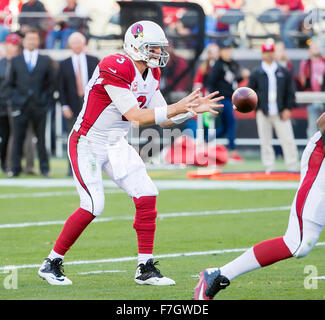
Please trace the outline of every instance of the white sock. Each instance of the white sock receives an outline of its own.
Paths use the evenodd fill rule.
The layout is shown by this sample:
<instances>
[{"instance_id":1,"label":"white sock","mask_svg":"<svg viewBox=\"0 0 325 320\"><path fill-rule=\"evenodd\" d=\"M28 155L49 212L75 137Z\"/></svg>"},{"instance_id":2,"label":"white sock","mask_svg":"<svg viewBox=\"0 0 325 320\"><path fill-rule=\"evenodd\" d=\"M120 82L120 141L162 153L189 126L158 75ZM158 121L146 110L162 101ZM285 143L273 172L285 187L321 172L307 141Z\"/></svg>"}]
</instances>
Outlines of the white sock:
<instances>
[{"instance_id":1,"label":"white sock","mask_svg":"<svg viewBox=\"0 0 325 320\"><path fill-rule=\"evenodd\" d=\"M53 250L51 250L50 255L49 253L48 258L52 260L56 258L61 258L63 261L64 256L61 255L57 253Z\"/></svg>"},{"instance_id":2,"label":"white sock","mask_svg":"<svg viewBox=\"0 0 325 320\"><path fill-rule=\"evenodd\" d=\"M221 275L227 277L230 281L236 277L240 275L256 269L261 268L261 267L256 258L252 247L245 252L241 255L232 261L220 268Z\"/></svg>"},{"instance_id":3,"label":"white sock","mask_svg":"<svg viewBox=\"0 0 325 320\"><path fill-rule=\"evenodd\" d=\"M139 253L138 256L138 265L142 263L145 264L146 264L146 263L149 259L153 259L153 254L143 254Z\"/></svg>"}]
</instances>

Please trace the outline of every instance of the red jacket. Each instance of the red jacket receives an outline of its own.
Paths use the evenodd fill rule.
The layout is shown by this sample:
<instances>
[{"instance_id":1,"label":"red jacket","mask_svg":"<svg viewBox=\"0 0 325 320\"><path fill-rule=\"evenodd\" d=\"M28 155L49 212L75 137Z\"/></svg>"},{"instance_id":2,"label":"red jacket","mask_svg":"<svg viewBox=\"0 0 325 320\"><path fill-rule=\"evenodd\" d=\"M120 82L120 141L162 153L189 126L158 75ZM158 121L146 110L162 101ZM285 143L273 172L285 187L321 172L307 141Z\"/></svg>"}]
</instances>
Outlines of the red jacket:
<instances>
[{"instance_id":1,"label":"red jacket","mask_svg":"<svg viewBox=\"0 0 325 320\"><path fill-rule=\"evenodd\" d=\"M300 10L302 11L304 10L304 6L302 2L302 0L275 0L277 6L278 5L288 5L290 9L290 11L296 10Z\"/></svg>"}]
</instances>

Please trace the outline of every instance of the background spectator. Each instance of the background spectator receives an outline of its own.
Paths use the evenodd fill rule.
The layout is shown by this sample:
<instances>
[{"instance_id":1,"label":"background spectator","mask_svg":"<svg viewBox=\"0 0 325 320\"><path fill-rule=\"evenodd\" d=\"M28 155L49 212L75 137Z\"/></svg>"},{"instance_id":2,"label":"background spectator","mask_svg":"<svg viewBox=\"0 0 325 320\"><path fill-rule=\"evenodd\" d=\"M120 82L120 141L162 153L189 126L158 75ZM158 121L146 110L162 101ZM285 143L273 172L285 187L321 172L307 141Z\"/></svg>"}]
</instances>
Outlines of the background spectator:
<instances>
[{"instance_id":1,"label":"background spectator","mask_svg":"<svg viewBox=\"0 0 325 320\"><path fill-rule=\"evenodd\" d=\"M186 59L177 54L176 54L172 41L169 41L169 45L166 49L170 56L170 58L166 67L162 69L162 75L164 79L166 87L170 86L174 83L175 79L179 78L188 67L188 63ZM191 80L190 71L187 74L176 82L172 89L175 92L179 92L180 94L188 92L192 81Z\"/></svg>"},{"instance_id":2,"label":"background spectator","mask_svg":"<svg viewBox=\"0 0 325 320\"><path fill-rule=\"evenodd\" d=\"M41 174L45 177L49 177L49 161L45 145L45 136L46 116L50 106L53 105L53 72L51 59L47 56L39 54L40 36L37 29L29 29L26 33L23 40L23 53L12 59L9 81L11 99L14 137L13 142L11 172L7 175L10 177L18 176L22 170L21 163L23 143L25 139L28 122L32 121L34 132L37 138L37 148Z\"/></svg>"},{"instance_id":3,"label":"background spectator","mask_svg":"<svg viewBox=\"0 0 325 320\"><path fill-rule=\"evenodd\" d=\"M290 34L291 32L299 29L304 17L303 13L304 11L304 6L302 0L275 0L276 7L280 9L283 14L283 20L280 26L280 34L282 35L282 39L284 43L287 48L292 48L296 47L293 39Z\"/></svg>"},{"instance_id":4,"label":"background spectator","mask_svg":"<svg viewBox=\"0 0 325 320\"><path fill-rule=\"evenodd\" d=\"M245 68L244 67L241 71L241 79L238 84L238 87L247 87L249 82L249 79L251 72L249 69Z\"/></svg>"},{"instance_id":5,"label":"background spectator","mask_svg":"<svg viewBox=\"0 0 325 320\"><path fill-rule=\"evenodd\" d=\"M9 9L9 0L1 0L0 3L0 42L6 41L5 40L8 35L9 35L10 31L8 27L9 24L11 24L11 19L10 15L11 13Z\"/></svg>"},{"instance_id":6,"label":"background spectator","mask_svg":"<svg viewBox=\"0 0 325 320\"><path fill-rule=\"evenodd\" d=\"M236 133L236 120L234 114L231 98L234 91L238 87L238 83L241 79L241 73L239 64L232 59L232 54L231 41L227 40L220 44L220 56L214 65L208 80L209 91L212 92L217 90L220 91L220 95L224 95L225 99L219 102L224 105L224 107L216 119L217 122L216 127L215 137L218 138L226 135L228 142L229 158L232 161L243 161L242 157L237 152L235 143Z\"/></svg>"},{"instance_id":7,"label":"background spectator","mask_svg":"<svg viewBox=\"0 0 325 320\"><path fill-rule=\"evenodd\" d=\"M7 152L10 134L10 126L8 105L9 95L8 85L10 69L11 65L11 59L19 54L20 48L20 37L16 34L11 34L6 37L5 42L5 57L0 60L0 152L1 168L3 172L7 172Z\"/></svg>"},{"instance_id":8,"label":"background spectator","mask_svg":"<svg viewBox=\"0 0 325 320\"><path fill-rule=\"evenodd\" d=\"M58 39L60 41L59 48L62 49L66 48L68 39L71 34L78 31L84 34L88 33L87 28L87 24L88 20L87 16L86 11L81 5L77 3L77 0L66 0L66 6L62 9L62 14L59 18L54 21L55 24L53 29L48 33L46 41L46 49L53 49ZM66 14L68 14L67 18L62 17Z\"/></svg>"},{"instance_id":9,"label":"background spectator","mask_svg":"<svg viewBox=\"0 0 325 320\"><path fill-rule=\"evenodd\" d=\"M162 7L163 19L164 24L167 28L167 33L170 34L182 34L180 35L188 34L189 30L185 28L181 20L181 19L187 11L185 8L167 6ZM188 0L173 0L170 2L188 2Z\"/></svg>"},{"instance_id":10,"label":"background spectator","mask_svg":"<svg viewBox=\"0 0 325 320\"><path fill-rule=\"evenodd\" d=\"M205 57L205 59L200 63L194 76L193 83L193 90L198 89L196 88L201 88L203 94L205 94L209 91L208 86L208 79L212 69L216 61L219 57L219 47L217 44L211 43L206 48L204 53Z\"/></svg>"},{"instance_id":11,"label":"background spectator","mask_svg":"<svg viewBox=\"0 0 325 320\"><path fill-rule=\"evenodd\" d=\"M325 60L321 53L321 50L319 42L315 40L310 42L308 53L309 53L309 59L301 61L300 66L299 75L301 84L304 91L320 92L322 89L324 79L325 71ZM318 130L317 128L316 121L319 116L319 113L324 111L324 103L313 103L307 106L308 121L307 126L307 137L309 138Z\"/></svg>"},{"instance_id":12,"label":"background spectator","mask_svg":"<svg viewBox=\"0 0 325 320\"><path fill-rule=\"evenodd\" d=\"M78 32L74 32L68 39L68 45L72 52L72 56L60 62L59 73L59 98L62 108L62 114L65 119L67 132L70 133L71 130L82 107L84 95L84 89L92 75L99 61L97 57L86 54L86 40L85 36ZM68 163L68 170L67 175L72 177L72 173L69 161Z\"/></svg>"},{"instance_id":13,"label":"background spectator","mask_svg":"<svg viewBox=\"0 0 325 320\"><path fill-rule=\"evenodd\" d=\"M228 31L229 29L229 25L220 22L219 20L227 11L231 9L236 10L240 10L244 4L244 0L212 0L211 2L213 6L213 10L217 20L216 23L216 31Z\"/></svg>"},{"instance_id":14,"label":"background spectator","mask_svg":"<svg viewBox=\"0 0 325 320\"><path fill-rule=\"evenodd\" d=\"M20 25L20 31L23 35L30 28L35 28L39 31L42 39L46 33L48 29L48 18L46 15L47 12L42 2L38 0L29 0L21 6L21 12L18 21ZM40 14L44 14L44 17L39 17L39 13ZM32 16L34 14L38 16ZM32 15L28 17L27 15Z\"/></svg>"},{"instance_id":15,"label":"background spectator","mask_svg":"<svg viewBox=\"0 0 325 320\"><path fill-rule=\"evenodd\" d=\"M302 89L301 83L299 78L294 71L294 69L292 63L288 57L286 48L285 47L284 42L280 41L276 41L274 46L275 48L275 58L279 65L280 65L288 70L291 74L294 80L295 88L296 90L301 91Z\"/></svg>"},{"instance_id":16,"label":"background spectator","mask_svg":"<svg viewBox=\"0 0 325 320\"><path fill-rule=\"evenodd\" d=\"M205 57L203 61L199 65L194 76L193 83L193 90L200 88L203 95L207 95L209 91L208 84L208 79L215 62L219 57L219 48L217 44L211 43L206 48L203 54ZM185 129L191 129L193 133L193 137L196 138L197 122L197 116L185 122Z\"/></svg>"},{"instance_id":17,"label":"background spectator","mask_svg":"<svg viewBox=\"0 0 325 320\"><path fill-rule=\"evenodd\" d=\"M257 130L261 145L261 156L263 164L267 173L274 171L275 153L272 145L273 129L274 128L277 136L280 141L286 165L289 171L298 171L298 151L295 143L293 130L291 120L291 110L294 104L294 90L293 79L289 71L278 64L275 59L274 44L263 44L261 49L262 51L262 63L251 75L249 83L249 87L256 91L258 98L258 103L256 111Z\"/></svg>"}]
</instances>

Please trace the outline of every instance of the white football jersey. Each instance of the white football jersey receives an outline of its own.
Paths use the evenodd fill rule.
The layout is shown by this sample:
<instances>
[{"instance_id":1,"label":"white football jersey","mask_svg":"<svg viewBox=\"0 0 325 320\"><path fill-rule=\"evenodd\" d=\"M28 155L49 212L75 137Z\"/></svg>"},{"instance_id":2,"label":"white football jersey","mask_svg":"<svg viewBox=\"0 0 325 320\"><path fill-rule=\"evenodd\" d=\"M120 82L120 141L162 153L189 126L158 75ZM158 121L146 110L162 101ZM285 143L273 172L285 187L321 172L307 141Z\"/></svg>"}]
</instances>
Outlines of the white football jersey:
<instances>
[{"instance_id":1,"label":"white football jersey","mask_svg":"<svg viewBox=\"0 0 325 320\"><path fill-rule=\"evenodd\" d=\"M100 61L86 87L83 106L81 111L74 126L74 130L95 142L105 143L110 135L126 136L129 131L131 124L123 115L114 103L105 89L104 85L110 85L130 90L138 102L140 108L144 108L148 107L152 98L159 88L161 72L159 68L149 68L145 80L130 58L125 55L117 54L106 57Z\"/></svg>"}]
</instances>

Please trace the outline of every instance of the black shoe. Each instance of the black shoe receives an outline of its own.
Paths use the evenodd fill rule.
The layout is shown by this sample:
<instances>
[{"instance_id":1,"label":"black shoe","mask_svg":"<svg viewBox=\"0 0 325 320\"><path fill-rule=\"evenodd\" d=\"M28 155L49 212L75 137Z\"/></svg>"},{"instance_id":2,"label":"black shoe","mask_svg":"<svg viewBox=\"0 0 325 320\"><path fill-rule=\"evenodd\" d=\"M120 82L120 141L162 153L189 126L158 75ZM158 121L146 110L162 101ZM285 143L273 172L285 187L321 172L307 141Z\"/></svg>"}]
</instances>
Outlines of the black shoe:
<instances>
[{"instance_id":1,"label":"black shoe","mask_svg":"<svg viewBox=\"0 0 325 320\"><path fill-rule=\"evenodd\" d=\"M194 300L212 300L217 293L221 290L226 288L230 283L229 279L224 276L220 275L220 270L215 268L212 268L203 270L200 274L199 284L194 288Z\"/></svg>"},{"instance_id":2,"label":"black shoe","mask_svg":"<svg viewBox=\"0 0 325 320\"><path fill-rule=\"evenodd\" d=\"M45 178L50 178L50 176L49 172L42 172L41 175Z\"/></svg>"},{"instance_id":3,"label":"black shoe","mask_svg":"<svg viewBox=\"0 0 325 320\"><path fill-rule=\"evenodd\" d=\"M68 285L72 284L71 280L68 279L63 273L63 268L62 259L58 258L56 258L52 260L48 258L47 257L39 269L38 272L39 277L47 281L49 284L54 285Z\"/></svg>"},{"instance_id":4,"label":"black shoe","mask_svg":"<svg viewBox=\"0 0 325 320\"><path fill-rule=\"evenodd\" d=\"M149 259L146 263L147 264L139 264L136 271L135 276L135 282L142 285L144 284L153 285L175 285L175 281L166 277L165 277L161 274L159 269L155 268L159 261L153 263L153 259Z\"/></svg>"}]
</instances>

